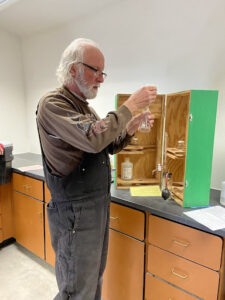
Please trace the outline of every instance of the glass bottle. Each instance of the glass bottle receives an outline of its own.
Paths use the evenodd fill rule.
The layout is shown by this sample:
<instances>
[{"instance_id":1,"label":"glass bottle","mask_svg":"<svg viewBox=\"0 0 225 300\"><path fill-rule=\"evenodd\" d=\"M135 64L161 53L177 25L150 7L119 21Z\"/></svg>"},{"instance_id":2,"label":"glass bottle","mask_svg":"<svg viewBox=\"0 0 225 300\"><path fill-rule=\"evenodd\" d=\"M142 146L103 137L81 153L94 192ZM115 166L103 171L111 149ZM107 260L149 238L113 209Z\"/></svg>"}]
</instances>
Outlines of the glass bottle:
<instances>
[{"instance_id":1,"label":"glass bottle","mask_svg":"<svg viewBox=\"0 0 225 300\"><path fill-rule=\"evenodd\" d=\"M134 163L130 162L129 158L125 158L125 160L121 165L121 176L122 180L131 180L133 177L133 164Z\"/></svg>"},{"instance_id":2,"label":"glass bottle","mask_svg":"<svg viewBox=\"0 0 225 300\"><path fill-rule=\"evenodd\" d=\"M177 148L183 150L184 150L184 141L182 140L178 140L177 144Z\"/></svg>"}]
</instances>

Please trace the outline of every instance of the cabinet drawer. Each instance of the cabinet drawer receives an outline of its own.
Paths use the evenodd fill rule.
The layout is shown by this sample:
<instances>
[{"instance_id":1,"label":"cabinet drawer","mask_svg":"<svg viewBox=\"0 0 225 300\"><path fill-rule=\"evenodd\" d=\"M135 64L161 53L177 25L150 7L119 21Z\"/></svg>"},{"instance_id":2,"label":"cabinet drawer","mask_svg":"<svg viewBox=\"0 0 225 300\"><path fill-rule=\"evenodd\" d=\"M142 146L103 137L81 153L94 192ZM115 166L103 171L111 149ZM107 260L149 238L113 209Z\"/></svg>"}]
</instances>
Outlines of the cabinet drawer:
<instances>
[{"instance_id":1,"label":"cabinet drawer","mask_svg":"<svg viewBox=\"0 0 225 300\"><path fill-rule=\"evenodd\" d=\"M1 227L0 230L0 243L3 242L3 233Z\"/></svg>"},{"instance_id":2,"label":"cabinet drawer","mask_svg":"<svg viewBox=\"0 0 225 300\"><path fill-rule=\"evenodd\" d=\"M146 274L145 297L146 300L157 300L161 299L172 300L193 300L200 299L195 297L194 297L179 289L174 287L171 285L159 279L154 277L149 274Z\"/></svg>"},{"instance_id":3,"label":"cabinet drawer","mask_svg":"<svg viewBox=\"0 0 225 300\"><path fill-rule=\"evenodd\" d=\"M180 288L206 300L216 300L217 298L219 278L219 274L215 271L209 269L165 251L158 248L154 246L149 245L148 250L148 272L159 277L172 284Z\"/></svg>"},{"instance_id":4,"label":"cabinet drawer","mask_svg":"<svg viewBox=\"0 0 225 300\"><path fill-rule=\"evenodd\" d=\"M215 270L220 270L222 249L223 242L221 238L180 224L157 217L150 215L149 218L148 242L154 245L188 259L208 267Z\"/></svg>"},{"instance_id":5,"label":"cabinet drawer","mask_svg":"<svg viewBox=\"0 0 225 300\"><path fill-rule=\"evenodd\" d=\"M113 229L117 230L126 234L134 237L142 241L144 240L144 235L145 217L144 213L124 206L113 203L111 203L110 220L110 227Z\"/></svg>"},{"instance_id":6,"label":"cabinet drawer","mask_svg":"<svg viewBox=\"0 0 225 300\"><path fill-rule=\"evenodd\" d=\"M13 176L13 190L15 190L40 200L43 201L43 182L39 180L31 178L30 177L14 173Z\"/></svg>"}]
</instances>

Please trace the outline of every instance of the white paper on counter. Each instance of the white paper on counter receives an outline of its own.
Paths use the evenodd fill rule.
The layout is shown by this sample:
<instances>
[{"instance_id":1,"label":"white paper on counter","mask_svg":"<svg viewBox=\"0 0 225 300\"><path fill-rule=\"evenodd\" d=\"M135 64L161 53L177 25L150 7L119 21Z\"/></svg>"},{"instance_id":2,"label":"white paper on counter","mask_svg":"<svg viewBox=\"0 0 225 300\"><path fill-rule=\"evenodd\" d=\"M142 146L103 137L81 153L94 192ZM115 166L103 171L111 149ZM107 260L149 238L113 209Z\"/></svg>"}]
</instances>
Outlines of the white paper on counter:
<instances>
[{"instance_id":1,"label":"white paper on counter","mask_svg":"<svg viewBox=\"0 0 225 300\"><path fill-rule=\"evenodd\" d=\"M198 209L188 212L184 212L184 214L190 217L200 223L209 228L213 231L225 228L225 208L224 208L220 206L215 206L211 207Z\"/></svg>"},{"instance_id":2,"label":"white paper on counter","mask_svg":"<svg viewBox=\"0 0 225 300\"><path fill-rule=\"evenodd\" d=\"M39 165L32 165L30 166L23 167L17 168L17 169L23 172L27 171L31 171L36 170L43 169L43 166Z\"/></svg>"}]
</instances>

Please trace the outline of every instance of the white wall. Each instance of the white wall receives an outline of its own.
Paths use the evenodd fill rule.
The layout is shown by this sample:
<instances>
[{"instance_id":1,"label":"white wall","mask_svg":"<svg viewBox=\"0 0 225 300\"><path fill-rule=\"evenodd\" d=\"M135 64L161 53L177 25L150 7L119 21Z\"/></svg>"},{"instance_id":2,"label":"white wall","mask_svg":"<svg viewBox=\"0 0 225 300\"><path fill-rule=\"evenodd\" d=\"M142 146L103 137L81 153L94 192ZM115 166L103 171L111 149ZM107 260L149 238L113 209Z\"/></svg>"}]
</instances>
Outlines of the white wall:
<instances>
[{"instance_id":1,"label":"white wall","mask_svg":"<svg viewBox=\"0 0 225 300\"><path fill-rule=\"evenodd\" d=\"M114 94L119 93L129 93L135 91L141 84L152 83L158 84L159 92L165 93L191 89L219 89L218 114L217 118L214 153L212 177L212 188L220 188L221 181L225 179L225 142L224 138L225 122L223 118L225 111L225 78L224 74L225 50L225 42L222 38L225 26L225 19L223 15L225 8L225 0L191 0L187 1L173 0L169 1L163 0L124 0L119 4L95 14L69 24L54 31L29 37L23 40L23 57L25 69L27 105L27 112L29 128L29 135L32 152L39 152L34 113L38 100L45 92L57 85L54 75L61 53L70 41L78 37L85 37L93 39L100 44L106 59L106 72L110 74L100 90L98 98L91 102L100 115L104 116L108 111L114 108Z\"/></svg>"},{"instance_id":2,"label":"white wall","mask_svg":"<svg viewBox=\"0 0 225 300\"><path fill-rule=\"evenodd\" d=\"M13 143L14 150L14 154L28 151L28 146L26 122L25 107L25 102L23 78L22 58L21 43L20 39L0 29L0 118L1 122L0 131L0 141L9 141Z\"/></svg>"}]
</instances>

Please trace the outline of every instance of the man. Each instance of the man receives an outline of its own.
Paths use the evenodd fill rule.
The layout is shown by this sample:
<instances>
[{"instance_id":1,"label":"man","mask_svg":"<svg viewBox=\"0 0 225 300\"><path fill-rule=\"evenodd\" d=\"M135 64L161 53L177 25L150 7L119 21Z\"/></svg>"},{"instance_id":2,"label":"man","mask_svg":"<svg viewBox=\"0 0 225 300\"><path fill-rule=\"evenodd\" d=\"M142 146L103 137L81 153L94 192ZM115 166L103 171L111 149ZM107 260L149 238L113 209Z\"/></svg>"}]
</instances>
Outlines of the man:
<instances>
[{"instance_id":1,"label":"man","mask_svg":"<svg viewBox=\"0 0 225 300\"><path fill-rule=\"evenodd\" d=\"M131 137L137 129L141 120L148 115L149 123L153 126L153 116L148 112L139 114L132 118L132 113L145 107L156 99L156 88L148 86L142 88L136 92L116 111L109 112L105 119L100 119L92 108L88 105L87 99L91 99L96 97L98 89L106 76L104 72L104 57L98 47L93 41L85 39L77 39L72 42L63 53L57 72L58 79L63 86L47 94L40 100L37 115L37 121L42 152L46 181L51 194L51 200L48 204L47 209L52 244L56 255L55 268L59 292L54 299L59 300L101 300L101 293L102 277L106 262L108 241L108 234L111 174L108 154L118 153L129 142Z\"/></svg>"}]
</instances>

